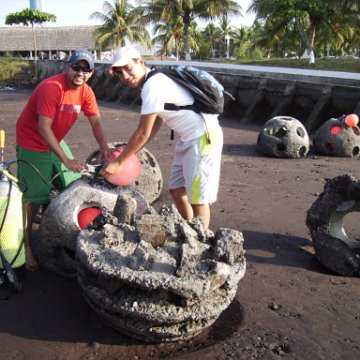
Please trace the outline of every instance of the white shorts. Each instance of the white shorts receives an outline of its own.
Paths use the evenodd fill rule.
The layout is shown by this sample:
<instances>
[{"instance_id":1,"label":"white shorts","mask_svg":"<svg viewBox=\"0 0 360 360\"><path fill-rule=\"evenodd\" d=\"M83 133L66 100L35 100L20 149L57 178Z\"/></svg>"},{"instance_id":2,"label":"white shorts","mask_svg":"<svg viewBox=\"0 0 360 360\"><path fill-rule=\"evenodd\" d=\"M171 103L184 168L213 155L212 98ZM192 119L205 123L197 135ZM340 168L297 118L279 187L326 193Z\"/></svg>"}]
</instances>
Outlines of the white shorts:
<instances>
[{"instance_id":1,"label":"white shorts","mask_svg":"<svg viewBox=\"0 0 360 360\"><path fill-rule=\"evenodd\" d=\"M210 204L216 201L218 192L220 176L221 158L223 143L223 133L220 126L216 129L212 130L209 134L205 134L198 138L187 141L178 140L175 146L175 150L173 163L171 167L171 172L169 184L169 189L175 189L185 187L189 203L194 205L205 204ZM211 142L208 141L208 135Z\"/></svg>"}]
</instances>

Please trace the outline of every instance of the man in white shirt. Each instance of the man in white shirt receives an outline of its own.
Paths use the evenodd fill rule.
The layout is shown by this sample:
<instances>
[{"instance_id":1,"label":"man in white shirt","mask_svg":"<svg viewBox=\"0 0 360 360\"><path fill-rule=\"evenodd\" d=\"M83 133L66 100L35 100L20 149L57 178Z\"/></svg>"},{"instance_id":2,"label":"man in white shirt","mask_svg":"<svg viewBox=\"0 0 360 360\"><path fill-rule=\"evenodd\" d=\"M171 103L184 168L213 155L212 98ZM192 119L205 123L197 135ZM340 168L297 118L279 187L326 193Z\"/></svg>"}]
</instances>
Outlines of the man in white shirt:
<instances>
[{"instance_id":1,"label":"man in white shirt","mask_svg":"<svg viewBox=\"0 0 360 360\"><path fill-rule=\"evenodd\" d=\"M141 89L142 108L138 127L130 138L125 148L119 156L104 168L102 174L107 176L121 170L124 161L143 147L154 137L164 122L179 135L179 139L176 143L169 184L169 190L179 212L184 219L189 220L195 217L202 217L205 228L209 228L210 218L210 206L217 198L219 183L223 134L216 114L204 114L189 110L164 110L165 102L179 106L190 105L195 101L190 92L165 75L160 73L154 75L146 81L146 76L151 70L145 64L139 52L131 47L122 47L117 50L110 68L110 73L118 76L121 81L129 87Z\"/></svg>"}]
</instances>

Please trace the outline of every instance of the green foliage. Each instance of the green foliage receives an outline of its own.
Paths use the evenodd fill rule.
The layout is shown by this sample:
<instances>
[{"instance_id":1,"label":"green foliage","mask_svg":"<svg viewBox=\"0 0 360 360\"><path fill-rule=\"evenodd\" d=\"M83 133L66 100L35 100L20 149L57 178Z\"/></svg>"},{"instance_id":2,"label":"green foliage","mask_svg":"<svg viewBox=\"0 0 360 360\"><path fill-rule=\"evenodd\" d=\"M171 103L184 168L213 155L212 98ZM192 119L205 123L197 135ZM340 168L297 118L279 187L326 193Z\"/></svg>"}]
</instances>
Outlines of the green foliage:
<instances>
[{"instance_id":1,"label":"green foliage","mask_svg":"<svg viewBox=\"0 0 360 360\"><path fill-rule=\"evenodd\" d=\"M194 39L191 39L191 24L196 19L212 20L229 14L238 15L241 9L238 3L232 0L185 0L181 1L167 0L150 0L146 1L142 1L144 4L144 19L149 23L168 22L172 22L180 17L182 23L183 33L183 46L185 54L190 54L190 49L195 47L191 44Z\"/></svg>"},{"instance_id":2,"label":"green foliage","mask_svg":"<svg viewBox=\"0 0 360 360\"><path fill-rule=\"evenodd\" d=\"M18 24L24 24L25 26L32 25L33 40L35 56L35 64L37 60L36 38L34 30L34 24L41 24L45 22L51 21L56 22L56 17L54 14L43 12L39 10L36 10L28 8L21 11L22 12L11 13L6 16L5 24L9 25Z\"/></svg>"},{"instance_id":3,"label":"green foliage","mask_svg":"<svg viewBox=\"0 0 360 360\"><path fill-rule=\"evenodd\" d=\"M34 69L31 62L24 60L20 60L17 58L12 58L8 56L0 58L0 85L9 85L14 84L20 86L27 85L32 83Z\"/></svg>"},{"instance_id":4,"label":"green foliage","mask_svg":"<svg viewBox=\"0 0 360 360\"><path fill-rule=\"evenodd\" d=\"M246 40L240 47L236 48L234 52L234 56L239 60L246 59L252 59L250 60L259 59L263 59L265 54L263 49L255 47L252 47L250 42Z\"/></svg>"},{"instance_id":5,"label":"green foliage","mask_svg":"<svg viewBox=\"0 0 360 360\"><path fill-rule=\"evenodd\" d=\"M161 44L160 53L168 55L175 54L178 59L180 56L181 50L184 44L183 38L184 39L183 23L180 17L176 17L178 18L173 18L166 22L161 21L155 24L154 28L154 32L155 36L153 39L153 44Z\"/></svg>"},{"instance_id":6,"label":"green foliage","mask_svg":"<svg viewBox=\"0 0 360 360\"><path fill-rule=\"evenodd\" d=\"M297 17L302 16L305 14L312 14L315 16L322 16L326 11L329 0L315 0L317 1L311 0L273 0L273 7L276 13L280 12L287 15L291 17Z\"/></svg>"},{"instance_id":7,"label":"green foliage","mask_svg":"<svg viewBox=\"0 0 360 360\"><path fill-rule=\"evenodd\" d=\"M30 25L39 24L50 21L54 22L56 21L56 17L54 14L48 13L38 10L28 8L21 11L22 12L11 13L6 16L5 24L8 25L18 24L22 24L26 26Z\"/></svg>"},{"instance_id":8,"label":"green foliage","mask_svg":"<svg viewBox=\"0 0 360 360\"><path fill-rule=\"evenodd\" d=\"M90 19L96 19L100 20L104 23L96 29L96 40L101 49L114 49L117 47L126 45L126 40L133 42L140 42L144 45L150 47L151 42L149 33L146 28L143 18L143 9L140 7L134 7L128 0L113 0L113 3L105 1L102 8L103 12L95 12L90 15Z\"/></svg>"},{"instance_id":9,"label":"green foliage","mask_svg":"<svg viewBox=\"0 0 360 360\"><path fill-rule=\"evenodd\" d=\"M4 59L5 58L12 58L13 56L11 52L7 51L3 54Z\"/></svg>"},{"instance_id":10,"label":"green foliage","mask_svg":"<svg viewBox=\"0 0 360 360\"><path fill-rule=\"evenodd\" d=\"M356 54L359 49L358 41L360 1L323 0L252 0L250 8L256 15L256 19L260 22L263 27L259 31L255 40L258 46L264 48L269 56L283 56L290 53L296 53L301 56L306 48L309 51L314 50L316 55L323 55L326 48L331 49L331 54L350 53ZM266 44L268 44L268 49L266 49Z\"/></svg>"},{"instance_id":11,"label":"green foliage","mask_svg":"<svg viewBox=\"0 0 360 360\"><path fill-rule=\"evenodd\" d=\"M194 59L203 60L209 60L211 57L212 49L210 44L208 43L201 43L194 55Z\"/></svg>"}]
</instances>

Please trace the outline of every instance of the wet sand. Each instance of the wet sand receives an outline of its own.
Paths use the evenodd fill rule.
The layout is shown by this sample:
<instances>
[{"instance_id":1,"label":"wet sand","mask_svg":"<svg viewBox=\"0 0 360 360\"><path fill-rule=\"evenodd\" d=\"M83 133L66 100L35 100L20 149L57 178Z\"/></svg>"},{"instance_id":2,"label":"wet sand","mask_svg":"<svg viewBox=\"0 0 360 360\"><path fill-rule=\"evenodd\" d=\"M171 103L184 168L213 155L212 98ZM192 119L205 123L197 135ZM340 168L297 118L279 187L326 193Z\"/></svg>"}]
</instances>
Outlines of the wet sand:
<instances>
[{"instance_id":1,"label":"wet sand","mask_svg":"<svg viewBox=\"0 0 360 360\"><path fill-rule=\"evenodd\" d=\"M80 288L76 283L43 270L33 273L27 272L21 293L9 293L6 287L0 286L0 360L41 359L73 360L158 359L188 360L209 359L358 359L360 352L360 290L358 277L344 277L328 272L314 257L311 239L305 223L306 212L323 190L325 179L348 173L360 178L359 158L336 158L309 154L307 158L300 160L268 158L256 153L256 142L260 127L252 125L240 125L230 119L221 120L224 132L224 146L219 200L212 206L211 230L226 227L242 231L245 241L247 269L244 279L240 281L236 297L231 305L210 328L191 340L182 342L165 344L148 344L125 336L104 324L90 309L82 296ZM30 93L26 91L0 91L0 127L6 131L5 160L15 159L15 123ZM109 141L126 141L137 125L138 115L136 109L113 103L99 102ZM155 208L172 203L166 188L174 143L170 138L170 130L165 126L147 148L154 154L162 169L165 185L160 199L154 204ZM66 139L75 156L84 160L97 146L85 117L81 118ZM345 217L345 227L349 236L358 239L360 230L357 212Z\"/></svg>"}]
</instances>

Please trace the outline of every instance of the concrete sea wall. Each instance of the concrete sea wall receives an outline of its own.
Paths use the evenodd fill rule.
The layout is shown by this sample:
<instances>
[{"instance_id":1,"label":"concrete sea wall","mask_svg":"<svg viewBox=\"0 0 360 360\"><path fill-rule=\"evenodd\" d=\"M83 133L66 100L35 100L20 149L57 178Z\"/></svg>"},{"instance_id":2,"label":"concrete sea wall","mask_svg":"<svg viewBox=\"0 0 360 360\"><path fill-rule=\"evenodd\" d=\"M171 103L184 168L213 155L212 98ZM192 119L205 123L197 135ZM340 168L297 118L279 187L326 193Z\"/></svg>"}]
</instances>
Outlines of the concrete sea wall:
<instances>
[{"instance_id":1,"label":"concrete sea wall","mask_svg":"<svg viewBox=\"0 0 360 360\"><path fill-rule=\"evenodd\" d=\"M202 68L213 74L224 86L226 90L235 97L234 101L225 95L225 108L222 116L233 119L243 124L252 123L261 125L274 116L284 115L294 117L304 124L308 131L314 131L330 118L352 113L360 113L360 75L353 73L333 72L298 69L276 68L226 64L205 63L201 62L148 61L148 66L168 67L186 64ZM95 72L89 82L98 99L135 106L141 103L139 90L126 87L119 80L108 73L110 62L97 62L95 66ZM44 60L38 63L41 79L48 77L62 71L65 67L65 62Z\"/></svg>"}]
</instances>

